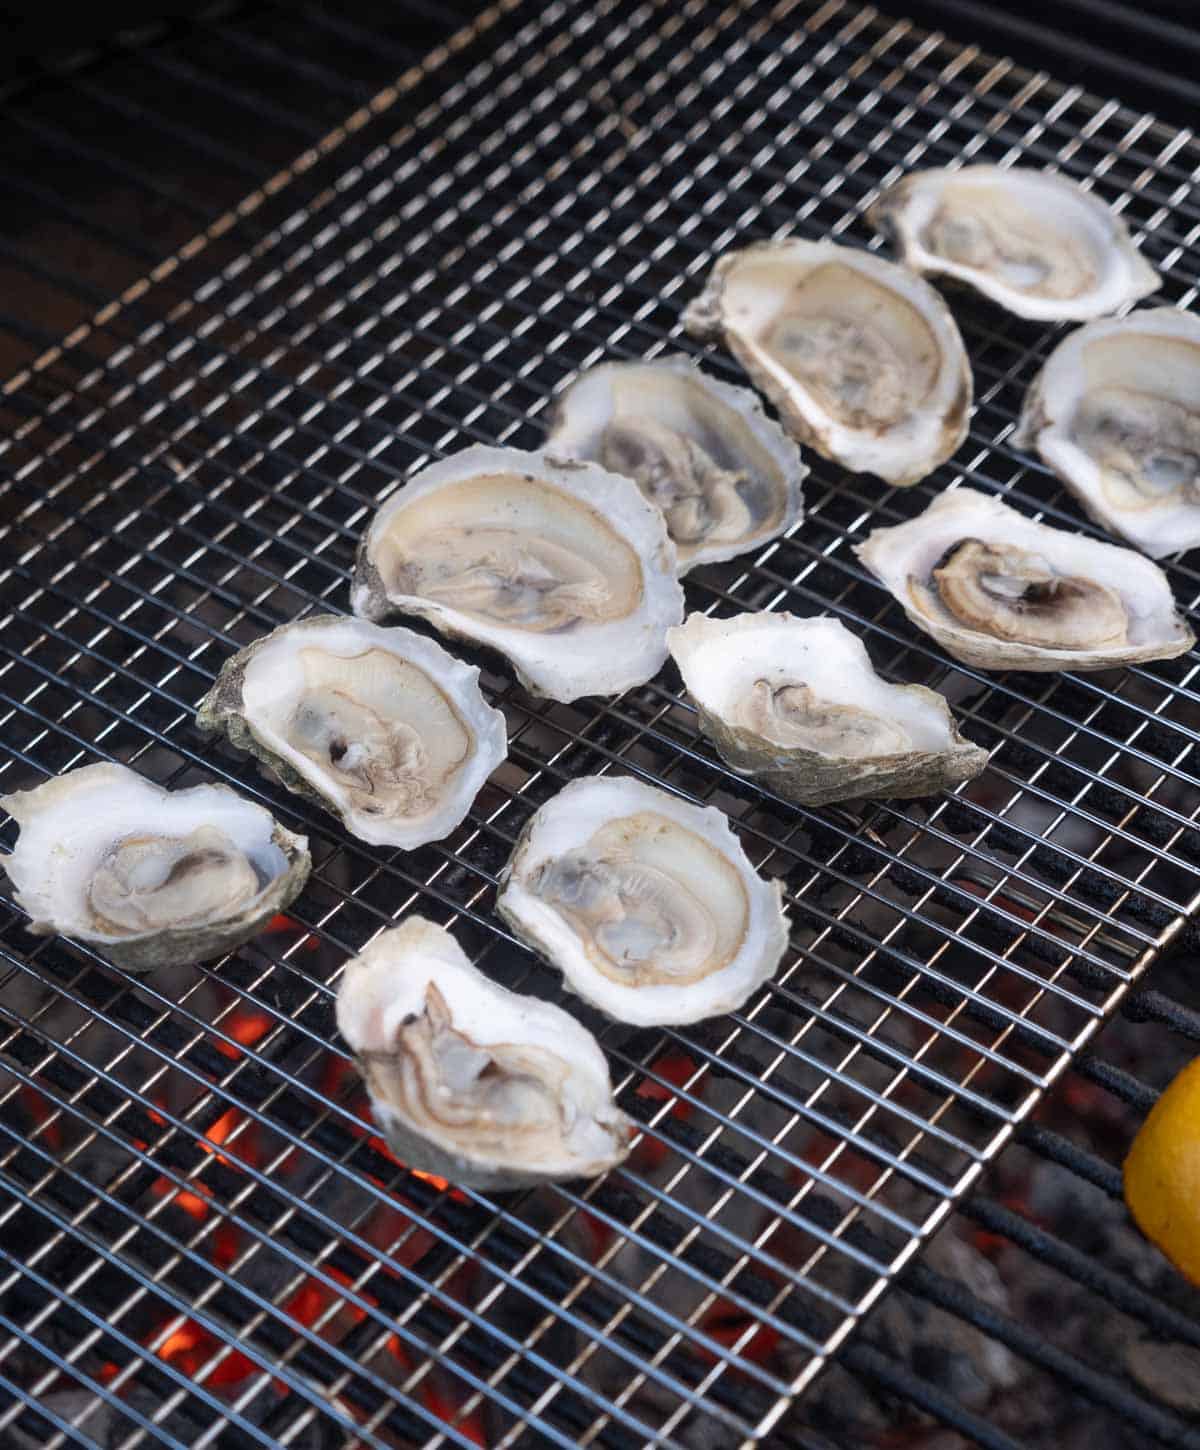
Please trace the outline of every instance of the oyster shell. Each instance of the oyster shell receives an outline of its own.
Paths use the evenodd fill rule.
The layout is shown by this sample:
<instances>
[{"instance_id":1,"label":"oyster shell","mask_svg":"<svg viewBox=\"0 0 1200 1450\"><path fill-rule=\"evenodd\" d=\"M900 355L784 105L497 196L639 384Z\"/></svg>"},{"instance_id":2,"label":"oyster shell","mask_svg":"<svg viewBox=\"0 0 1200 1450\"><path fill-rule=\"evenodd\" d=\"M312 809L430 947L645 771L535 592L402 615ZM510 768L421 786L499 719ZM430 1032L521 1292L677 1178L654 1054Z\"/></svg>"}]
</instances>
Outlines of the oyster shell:
<instances>
[{"instance_id":1,"label":"oyster shell","mask_svg":"<svg viewBox=\"0 0 1200 1450\"><path fill-rule=\"evenodd\" d=\"M486 779L508 754L504 715L487 704L478 686L478 669L454 658L437 643L404 628L382 628L363 620L327 615L287 624L255 642L227 661L197 713L199 728L225 734L235 746L254 755L288 787L339 815L349 830L369 843L413 849L446 836L462 821Z\"/></svg>"},{"instance_id":2,"label":"oyster shell","mask_svg":"<svg viewBox=\"0 0 1200 1450\"><path fill-rule=\"evenodd\" d=\"M424 616L443 634L487 644L509 657L521 682L534 692L565 703L586 694L611 695L651 678L666 658L665 629L682 619L683 605L674 552L661 515L630 480L592 465L509 449L474 447L421 471L378 511L360 546L352 592L354 613L376 620L398 612Z\"/></svg>"},{"instance_id":3,"label":"oyster shell","mask_svg":"<svg viewBox=\"0 0 1200 1450\"><path fill-rule=\"evenodd\" d=\"M36 934L60 933L92 944L111 961L130 972L197 962L221 955L253 937L301 892L311 865L306 840L278 826L269 812L222 785L200 785L172 793L121 765L102 763L76 768L33 789L0 797L0 803L21 827L17 844L3 864Z\"/></svg>"},{"instance_id":4,"label":"oyster shell","mask_svg":"<svg viewBox=\"0 0 1200 1450\"><path fill-rule=\"evenodd\" d=\"M945 303L933 288L911 272L870 253L830 243L790 240L756 244L719 258L702 293L685 311L685 328L697 338L722 340L749 376L769 397L792 435L850 470L873 473L895 485L913 484L952 456L966 435L973 383L962 339Z\"/></svg>"},{"instance_id":5,"label":"oyster shell","mask_svg":"<svg viewBox=\"0 0 1200 1450\"><path fill-rule=\"evenodd\" d=\"M634 1128L614 1103L606 1059L592 1034L557 1006L503 989L476 970L450 933L417 916L379 935L346 966L337 997L337 1023L367 1082L374 1118L395 1153L411 1167L475 1188L508 1189L553 1180L596 1176L627 1157Z\"/></svg>"},{"instance_id":6,"label":"oyster shell","mask_svg":"<svg viewBox=\"0 0 1200 1450\"><path fill-rule=\"evenodd\" d=\"M943 276L969 285L1018 316L1044 320L1085 320L1105 315L1160 288L1161 278L1135 248L1123 221L1099 199L1062 175L1027 168L982 165L913 172L886 190L866 213L869 222L896 242L905 265L920 273Z\"/></svg>"},{"instance_id":7,"label":"oyster shell","mask_svg":"<svg viewBox=\"0 0 1200 1450\"><path fill-rule=\"evenodd\" d=\"M1087 671L1180 655L1192 646L1195 637L1176 611L1167 580L1159 568L1132 551L1029 520L996 499L962 487L938 496L920 516L902 525L874 530L856 554L901 603L912 622L928 632L949 654L976 668Z\"/></svg>"},{"instance_id":8,"label":"oyster shell","mask_svg":"<svg viewBox=\"0 0 1200 1450\"><path fill-rule=\"evenodd\" d=\"M976 776L986 765L989 753L961 736L943 696L922 686L890 684L876 674L863 643L837 620L763 611L718 621L696 612L668 634L668 645L699 713L701 726L730 766L793 800L812 805L863 797L913 797L945 789Z\"/></svg>"},{"instance_id":9,"label":"oyster shell","mask_svg":"<svg viewBox=\"0 0 1200 1450\"><path fill-rule=\"evenodd\" d=\"M686 357L667 357L649 361L604 363L583 373L557 397L548 425L546 448L557 455L597 462L614 473L632 477L646 497L661 510L677 553L680 575L699 564L733 558L785 532L802 518L801 484L807 473L795 444L766 416L752 392L714 380Z\"/></svg>"},{"instance_id":10,"label":"oyster shell","mask_svg":"<svg viewBox=\"0 0 1200 1450\"><path fill-rule=\"evenodd\" d=\"M1155 559L1200 545L1200 318L1170 309L1148 309L1114 320L1094 322L1069 334L1051 355L1027 393L1020 422L1013 439L1016 446L1036 450L1098 522Z\"/></svg>"},{"instance_id":11,"label":"oyster shell","mask_svg":"<svg viewBox=\"0 0 1200 1450\"><path fill-rule=\"evenodd\" d=\"M757 876L722 812L690 804L632 779L599 775L574 781L534 813L502 874L497 909L516 934L563 972L567 986L612 1017L634 1025L688 1023L736 1009L775 972L789 940L779 884Z\"/></svg>"}]
</instances>

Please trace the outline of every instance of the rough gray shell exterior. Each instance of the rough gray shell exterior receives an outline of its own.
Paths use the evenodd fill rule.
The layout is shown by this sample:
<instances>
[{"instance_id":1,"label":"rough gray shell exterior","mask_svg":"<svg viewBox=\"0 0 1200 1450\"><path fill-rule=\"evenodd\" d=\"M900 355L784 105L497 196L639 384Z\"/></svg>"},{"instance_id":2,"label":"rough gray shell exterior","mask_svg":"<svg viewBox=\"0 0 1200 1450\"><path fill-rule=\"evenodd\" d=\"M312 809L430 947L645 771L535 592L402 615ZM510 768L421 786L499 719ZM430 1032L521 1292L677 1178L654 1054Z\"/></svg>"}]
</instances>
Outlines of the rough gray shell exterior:
<instances>
[{"instance_id":1,"label":"rough gray shell exterior","mask_svg":"<svg viewBox=\"0 0 1200 1450\"><path fill-rule=\"evenodd\" d=\"M920 685L901 686L946 715L952 746L945 751L912 751L866 759L833 758L811 750L775 746L756 733L725 722L698 705L700 727L729 766L787 799L813 806L861 798L900 799L920 797L947 790L978 775L988 765L989 753L961 735L943 696Z\"/></svg>"}]
</instances>

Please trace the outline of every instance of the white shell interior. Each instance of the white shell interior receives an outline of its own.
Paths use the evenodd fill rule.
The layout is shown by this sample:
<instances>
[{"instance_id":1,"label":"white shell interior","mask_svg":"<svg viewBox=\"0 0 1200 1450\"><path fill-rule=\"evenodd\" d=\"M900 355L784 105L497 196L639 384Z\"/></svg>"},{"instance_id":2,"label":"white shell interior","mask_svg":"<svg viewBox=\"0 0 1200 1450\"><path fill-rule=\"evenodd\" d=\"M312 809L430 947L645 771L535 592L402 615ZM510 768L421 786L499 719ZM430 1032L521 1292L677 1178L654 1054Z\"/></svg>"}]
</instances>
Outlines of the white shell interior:
<instances>
[{"instance_id":1,"label":"white shell interior","mask_svg":"<svg viewBox=\"0 0 1200 1450\"><path fill-rule=\"evenodd\" d=\"M801 618L784 613L762 612L719 621L693 613L682 627L672 630L667 640L690 696L708 713L729 721L735 717L739 704L760 679L777 688L802 682L824 701L861 708L895 723L907 734L913 751L940 751L952 745L949 715L918 695L877 676L864 646L840 621L830 618Z\"/></svg>"},{"instance_id":2,"label":"white shell interior","mask_svg":"<svg viewBox=\"0 0 1200 1450\"><path fill-rule=\"evenodd\" d=\"M635 1025L693 1022L738 1007L761 982L773 976L788 941L779 882L765 880L754 871L723 813L711 807L699 807L629 778L598 776L573 781L534 815L506 870L498 903L499 911L562 972L568 986L614 1018ZM637 873L648 867L651 878L662 872L685 886L685 911L708 911L714 919L714 936L725 946L732 931L739 940L725 965L693 980L626 984L598 967L586 941L565 914L540 895L536 887L542 871L603 837L610 839L627 825L640 836L634 844ZM644 828L649 822L660 829L657 841L646 842Z\"/></svg>"},{"instance_id":3,"label":"white shell interior","mask_svg":"<svg viewBox=\"0 0 1200 1450\"><path fill-rule=\"evenodd\" d=\"M868 252L831 243L790 240L753 246L719 260L705 294L688 310L688 328L706 335L717 312L725 338L751 377L767 391L785 416L792 410L815 448L847 467L904 485L922 477L953 453L965 432L972 385L965 349L953 317L937 292L915 273Z\"/></svg>"},{"instance_id":4,"label":"white shell interior","mask_svg":"<svg viewBox=\"0 0 1200 1450\"><path fill-rule=\"evenodd\" d=\"M527 1164L512 1161L510 1154L519 1137L506 1144L496 1140L494 1154L472 1155L503 1170L533 1169L539 1176L554 1177L595 1172L624 1156L625 1120L614 1106L607 1062L592 1034L567 1013L552 1004L506 990L477 970L450 933L420 917L409 917L397 928L380 933L359 955L347 962L336 1001L337 1028L356 1055L385 1055L395 1052L398 1031L408 1019L425 1011L427 987L433 983L448 1007L454 1029L479 1047L529 1048L553 1061L559 1076L559 1107L565 1127L564 1155ZM390 1116L404 1117L397 1104L373 1099L376 1117L386 1129ZM405 1128L425 1137L428 1124L408 1120ZM439 1145L453 1153L455 1144Z\"/></svg>"},{"instance_id":5,"label":"white shell interior","mask_svg":"<svg viewBox=\"0 0 1200 1450\"><path fill-rule=\"evenodd\" d=\"M391 609L425 616L444 632L490 645L506 655L531 690L567 702L586 694L613 694L650 678L665 660L665 629L682 618L683 596L676 575L676 558L661 516L631 480L591 465L556 460L545 454L476 446L421 471L377 512L364 542L365 555L380 579ZM531 601L525 617L516 608L498 613L479 600L478 583L524 569L537 586L514 592ZM360 574L351 593L356 614L387 613ZM575 582L563 588L546 588L547 550L570 566ZM562 600L561 619L545 612ZM505 556L496 563L497 540ZM459 564L449 557L457 547Z\"/></svg>"},{"instance_id":6,"label":"white shell interior","mask_svg":"<svg viewBox=\"0 0 1200 1450\"><path fill-rule=\"evenodd\" d=\"M274 841L275 822L268 811L224 787L204 784L171 793L121 765L102 763L79 768L33 789L0 799L21 827L18 843L3 865L34 922L50 923L60 931L100 942L130 940L131 935L99 931L87 903L87 892L100 864L117 842L149 832L168 837L186 837L201 827L215 827L246 855L263 882L260 899L287 867L286 855Z\"/></svg>"},{"instance_id":7,"label":"white shell interior","mask_svg":"<svg viewBox=\"0 0 1200 1450\"><path fill-rule=\"evenodd\" d=\"M964 282L1018 315L1033 319L1086 320L1105 315L1161 286L1157 273L1135 248L1121 219L1096 196L1061 175L1028 168L983 165L913 172L881 197L871 214L896 234L906 264L921 272L942 275Z\"/></svg>"},{"instance_id":8,"label":"white shell interior","mask_svg":"<svg viewBox=\"0 0 1200 1450\"><path fill-rule=\"evenodd\" d=\"M565 457L602 462L605 433L614 419L650 418L700 445L720 467L743 474L744 517L723 529L719 525L700 542L675 541L681 574L701 563L729 559L784 531L801 517L800 483L809 471L801 464L798 447L764 414L754 394L713 379L686 358L661 358L648 362L604 363L585 372L561 394L545 448Z\"/></svg>"},{"instance_id":9,"label":"white shell interior","mask_svg":"<svg viewBox=\"0 0 1200 1450\"><path fill-rule=\"evenodd\" d=\"M1130 550L1032 521L996 499L965 487L940 494L920 516L904 524L874 531L857 553L914 618L923 617L930 592L915 596L914 586L923 587L946 552L967 537L1008 544L1040 554L1056 572L1085 577L1111 589L1120 596L1128 614L1128 641L1131 651L1174 641L1184 648L1191 636L1178 616L1166 577L1153 563ZM1039 649L1033 645L1008 645L1014 667L1019 667L1020 657L1059 656L1067 668L1073 660L1083 660L1086 652ZM936 605L943 636L971 634L949 612Z\"/></svg>"},{"instance_id":10,"label":"white shell interior","mask_svg":"<svg viewBox=\"0 0 1200 1450\"><path fill-rule=\"evenodd\" d=\"M445 836L462 820L489 775L508 754L505 717L486 703L478 686L479 669L455 658L435 642L404 628L383 628L360 619L332 620L278 630L254 652L244 671L242 687L243 714L264 746L285 760L343 815L360 839L410 849ZM359 663L346 686L384 722L400 724L419 741L420 758L413 770L429 785L421 804L374 815L357 808L344 780L336 771L321 768L312 755L295 748L291 734L296 713L312 681L305 676L312 651L329 659ZM401 672L371 669L371 657L377 650L401 663Z\"/></svg>"},{"instance_id":11,"label":"white shell interior","mask_svg":"<svg viewBox=\"0 0 1200 1450\"><path fill-rule=\"evenodd\" d=\"M1124 318L1092 323L1071 333L1054 351L1028 394L1016 440L1021 447L1035 447L1043 459L1065 480L1095 519L1156 559L1200 545L1200 317L1168 308L1137 310ZM1087 433L1099 422L1116 444L1129 440L1147 462L1142 488L1099 456ZM1157 432L1157 449L1147 449L1137 435Z\"/></svg>"}]
</instances>

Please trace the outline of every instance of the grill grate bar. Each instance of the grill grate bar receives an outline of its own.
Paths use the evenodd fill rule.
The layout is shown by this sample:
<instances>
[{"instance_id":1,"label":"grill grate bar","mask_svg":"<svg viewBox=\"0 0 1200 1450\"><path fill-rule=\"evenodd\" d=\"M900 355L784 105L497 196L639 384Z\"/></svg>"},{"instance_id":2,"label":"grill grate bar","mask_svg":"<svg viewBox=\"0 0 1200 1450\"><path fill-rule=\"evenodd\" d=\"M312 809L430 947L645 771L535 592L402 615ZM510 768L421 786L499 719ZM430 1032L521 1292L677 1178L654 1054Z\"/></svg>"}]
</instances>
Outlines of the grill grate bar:
<instances>
[{"instance_id":1,"label":"grill grate bar","mask_svg":"<svg viewBox=\"0 0 1200 1450\"><path fill-rule=\"evenodd\" d=\"M133 1300L117 1314L131 1343L122 1388L171 1372L175 1389L151 1428L130 1417L127 1448L167 1435L178 1411L211 1443L228 1424L266 1444L325 1423L381 1446L390 1434L474 1444L476 1412L492 1444L681 1444L704 1416L749 1445L786 1426L792 1402L830 1352L962 1425L945 1399L850 1334L890 1280L970 1313L910 1265L919 1247L1086 1043L1194 904L1199 791L1192 762L1195 662L1129 672L1118 681L989 679L949 665L898 617L847 553L866 527L910 517L940 484L965 478L1056 522L1080 523L1053 480L1007 445L1016 393L1056 336L962 304L981 393L964 466L904 495L816 466L808 522L796 537L688 581L694 607L826 609L856 624L887 673L942 686L996 761L955 799L808 813L786 805L719 766L671 677L602 707L534 703L485 665L485 687L510 718L511 760L452 840L404 858L346 843L318 815L195 741L190 711L231 648L298 611L342 606L353 544L371 507L422 461L476 439L532 445L545 396L576 366L681 345L677 313L716 251L747 234L786 230L851 238L869 196L907 164L960 157L1056 162L1119 201L1184 306L1199 151L1191 138L836 0L757 13L731 6L558 2L539 14L493 12L425 78L413 72L254 201L6 387L10 428L0 522L10 548L0 680L8 780L19 784L105 753L171 784L225 778L310 833L319 867L288 944L273 939L181 983L124 981L76 946L31 940L6 908L0 1010L8 1026L0 1086L0 1180L21 1196L20 1164L38 1163L59 1243L80 1250L67 1301L82 1305L102 1266L159 1290L148 1238L196 1274L216 1349L186 1376L142 1332ZM769 991L713 1027L638 1033L597 1022L621 1098L645 1130L634 1160L602 1183L503 1200L430 1188L366 1142L342 1055L329 1047L331 993L343 956L414 905L448 919L498 980L552 995L558 982L491 921L495 876L529 812L566 779L612 767L721 806L792 903L796 955ZM249 93L172 47L139 54L139 71L242 105ZM331 103L330 65L239 32L234 52L288 70ZM132 104L96 70L64 82L103 110L128 116ZM246 1344L252 1369L234 1392L194 1396ZM289 1314L294 1283L313 1281L326 1298L311 1325ZM147 167L105 172L147 196L171 198ZM1157 1434L1176 1421L1114 1394L1111 1404ZM224 166L228 148L177 126L179 144ZM50 152L83 155L62 127L30 120ZM179 1227L179 1201L206 1187L207 1218ZM229 1265L204 1258L222 1229L242 1236ZM222 1296L246 1291L256 1308L253 1329L235 1319ZM215 1157L205 1135L235 1112L231 1150ZM93 1374L96 1398L78 1424L121 1406ZM421 1398L443 1376L457 1398L447 1413ZM8 1312L26 1350L42 1352L42 1331ZM273 1360L299 1390L270 1405ZM401 1326L409 1362L388 1364L389 1326ZM761 1330L778 1335L784 1359L755 1357ZM237 1034L244 1011L266 1024L250 1047ZM726 1337L712 1316L725 1304L744 1316ZM1197 574L1172 566L1177 592L1195 598ZM1007 1341L1036 1356L1044 1342L1009 1329ZM68 1194L99 1190L76 1224ZM190 1316L188 1288L169 1284L169 1304ZM274 121L308 129L308 118L280 105ZM283 1278L239 1282L279 1258ZM49 1115L25 1121L31 1092Z\"/></svg>"}]
</instances>

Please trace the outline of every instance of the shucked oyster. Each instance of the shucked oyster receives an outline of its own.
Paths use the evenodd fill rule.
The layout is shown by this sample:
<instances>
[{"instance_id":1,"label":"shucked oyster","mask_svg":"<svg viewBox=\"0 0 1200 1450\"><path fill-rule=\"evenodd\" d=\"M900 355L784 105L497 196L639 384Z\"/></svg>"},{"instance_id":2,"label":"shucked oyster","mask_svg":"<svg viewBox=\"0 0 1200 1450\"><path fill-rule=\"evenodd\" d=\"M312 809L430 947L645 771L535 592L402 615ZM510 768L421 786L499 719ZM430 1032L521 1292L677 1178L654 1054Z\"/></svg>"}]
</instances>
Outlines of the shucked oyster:
<instances>
[{"instance_id":1,"label":"shucked oyster","mask_svg":"<svg viewBox=\"0 0 1200 1450\"><path fill-rule=\"evenodd\" d=\"M680 575L702 563L732 558L784 532L802 517L801 483L807 473L795 444L764 413L755 395L712 378L684 356L641 362L606 363L588 370L559 395L551 416L545 447L555 454L597 462L610 471L633 478L647 498L661 509L677 552Z\"/></svg>"},{"instance_id":2,"label":"shucked oyster","mask_svg":"<svg viewBox=\"0 0 1200 1450\"><path fill-rule=\"evenodd\" d=\"M1177 656L1192 646L1195 637L1176 611L1167 580L1159 568L1134 552L1029 520L994 498L963 488L939 495L920 516L905 524L873 531L856 553L904 607L910 619L934 637L952 656L980 669L1068 670L1085 671Z\"/></svg>"},{"instance_id":3,"label":"shucked oyster","mask_svg":"<svg viewBox=\"0 0 1200 1450\"><path fill-rule=\"evenodd\" d=\"M636 1025L687 1023L736 1009L775 972L788 942L779 883L757 876L722 813L690 804L628 778L600 776L575 780L536 812L526 827L504 872L496 908L517 934L562 971L568 986L614 1018Z\"/></svg>"},{"instance_id":4,"label":"shucked oyster","mask_svg":"<svg viewBox=\"0 0 1200 1450\"><path fill-rule=\"evenodd\" d=\"M837 620L762 611L719 621L697 613L668 634L668 645L699 712L702 728L731 767L806 805L863 797L909 797L933 793L976 776L987 763L988 753L960 736L944 697L922 686L890 684L875 673L864 645Z\"/></svg>"},{"instance_id":5,"label":"shucked oyster","mask_svg":"<svg viewBox=\"0 0 1200 1450\"><path fill-rule=\"evenodd\" d=\"M385 629L362 620L327 615L285 625L230 658L198 711L200 728L220 732L264 763L284 784L338 814L352 833L369 842L411 849L446 836L462 821L484 782L508 752L504 716L485 702L478 685L479 670L454 658L437 643L403 628Z\"/></svg>"},{"instance_id":6,"label":"shucked oyster","mask_svg":"<svg viewBox=\"0 0 1200 1450\"><path fill-rule=\"evenodd\" d=\"M120 765L100 763L76 769L33 789L0 798L20 827L18 843L3 865L16 889L16 900L32 917L31 930L42 935L58 932L92 944L115 964L133 972L215 958L250 939L299 894L311 869L306 840L281 828L266 810L221 785L201 785L172 793Z\"/></svg>"},{"instance_id":7,"label":"shucked oyster","mask_svg":"<svg viewBox=\"0 0 1200 1450\"><path fill-rule=\"evenodd\" d=\"M337 1023L367 1082L375 1119L394 1152L410 1167L478 1188L507 1189L553 1180L595 1176L625 1159L634 1128L614 1104L606 1060L591 1033L556 1006L502 989L477 970L448 932L419 917L409 917L400 927L382 933L346 966L337 998Z\"/></svg>"},{"instance_id":8,"label":"shucked oyster","mask_svg":"<svg viewBox=\"0 0 1200 1450\"><path fill-rule=\"evenodd\" d=\"M1149 309L1119 319L1092 323L1069 334L1052 354L1028 392L1014 444L1036 449L1097 521L1155 558L1200 546L1200 318L1170 309Z\"/></svg>"},{"instance_id":9,"label":"shucked oyster","mask_svg":"<svg viewBox=\"0 0 1200 1450\"><path fill-rule=\"evenodd\" d=\"M1150 294L1161 285L1158 275L1133 245L1123 221L1098 198L1061 175L1026 168L980 165L961 168L913 172L885 191L868 211L868 221L897 242L904 264L921 273L942 275L969 285L1017 315L1032 319L1086 320L1114 312L1124 304Z\"/></svg>"},{"instance_id":10,"label":"shucked oyster","mask_svg":"<svg viewBox=\"0 0 1200 1450\"><path fill-rule=\"evenodd\" d=\"M722 340L749 376L769 397L792 436L849 469L873 473L895 485L913 484L951 456L966 435L973 383L961 336L942 298L918 276L870 253L834 244L790 240L760 243L725 255L716 263L703 292L685 311L685 326L695 337Z\"/></svg>"},{"instance_id":11,"label":"shucked oyster","mask_svg":"<svg viewBox=\"0 0 1200 1450\"><path fill-rule=\"evenodd\" d=\"M665 629L683 618L682 591L675 576L676 559L661 516L630 480L590 464L555 460L544 454L477 446L424 469L380 509L360 545L352 594L354 613L376 620L397 612L424 615L442 633L487 644L509 657L522 683L538 694L566 702L586 694L611 695L651 678L665 660Z\"/></svg>"}]
</instances>

